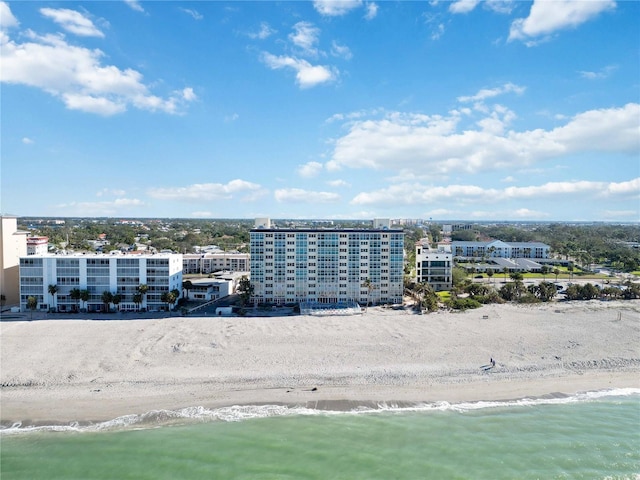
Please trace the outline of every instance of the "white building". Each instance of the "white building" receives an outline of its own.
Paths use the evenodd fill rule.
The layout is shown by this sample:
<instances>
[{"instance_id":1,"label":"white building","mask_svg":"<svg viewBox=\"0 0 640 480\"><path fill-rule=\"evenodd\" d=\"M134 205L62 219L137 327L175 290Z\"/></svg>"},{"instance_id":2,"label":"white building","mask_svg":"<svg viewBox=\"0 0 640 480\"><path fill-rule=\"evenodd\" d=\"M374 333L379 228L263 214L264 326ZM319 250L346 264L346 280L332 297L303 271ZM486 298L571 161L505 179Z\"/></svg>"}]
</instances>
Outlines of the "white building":
<instances>
[{"instance_id":1,"label":"white building","mask_svg":"<svg viewBox=\"0 0 640 480\"><path fill-rule=\"evenodd\" d=\"M416 281L419 283L427 282L435 291L450 290L452 287L452 280L453 258L451 251L447 251L443 249L431 249L426 242L418 242L416 245Z\"/></svg>"},{"instance_id":2,"label":"white building","mask_svg":"<svg viewBox=\"0 0 640 480\"><path fill-rule=\"evenodd\" d=\"M233 292L233 281L229 279L197 279L191 280L192 286L187 293L187 294L190 299L202 301L213 301L229 295Z\"/></svg>"},{"instance_id":3,"label":"white building","mask_svg":"<svg viewBox=\"0 0 640 480\"><path fill-rule=\"evenodd\" d=\"M48 253L48 237L32 236L27 238L27 255L40 255Z\"/></svg>"},{"instance_id":4,"label":"white building","mask_svg":"<svg viewBox=\"0 0 640 480\"><path fill-rule=\"evenodd\" d=\"M456 241L452 241L452 250L455 257L474 259L491 258L516 258L545 259L549 258L551 246L538 242L505 242L498 240L486 241L488 242Z\"/></svg>"},{"instance_id":5,"label":"white building","mask_svg":"<svg viewBox=\"0 0 640 480\"><path fill-rule=\"evenodd\" d=\"M4 300L3 305L17 305L19 302L19 271L20 257L27 255L27 239L28 232L24 231L19 231L17 227L17 217L2 215L0 225L0 292L3 296Z\"/></svg>"},{"instance_id":6,"label":"white building","mask_svg":"<svg viewBox=\"0 0 640 480\"><path fill-rule=\"evenodd\" d=\"M183 274L208 274L219 271L231 271L235 272L240 271L244 272L249 271L250 263L249 259L250 257L249 253L229 252L224 252L220 251L215 253L196 253L183 255Z\"/></svg>"},{"instance_id":7,"label":"white building","mask_svg":"<svg viewBox=\"0 0 640 480\"><path fill-rule=\"evenodd\" d=\"M26 256L20 258L20 304L22 312L27 309L27 299L31 296L35 297L40 310L72 311L81 308L90 311L100 311L103 307L102 295L105 291L120 295L119 310L130 311L140 308L151 311L163 309L166 305L161 299L163 293L175 290L182 292L182 254L176 254L123 254L118 252L109 254L73 254L61 255L53 254ZM71 297L71 291L75 289L88 292L89 296L85 303ZM138 286L145 284L148 289L139 305L133 300L138 291ZM54 286L58 289L55 295L49 294L49 286Z\"/></svg>"},{"instance_id":8,"label":"white building","mask_svg":"<svg viewBox=\"0 0 640 480\"><path fill-rule=\"evenodd\" d=\"M255 228L250 231L250 274L254 303L273 303L278 304L302 302L330 304L347 303L401 303L403 294L404 234L402 230L389 228L390 221L376 221L377 228L370 229L310 228L272 228L266 219L259 219Z\"/></svg>"}]
</instances>

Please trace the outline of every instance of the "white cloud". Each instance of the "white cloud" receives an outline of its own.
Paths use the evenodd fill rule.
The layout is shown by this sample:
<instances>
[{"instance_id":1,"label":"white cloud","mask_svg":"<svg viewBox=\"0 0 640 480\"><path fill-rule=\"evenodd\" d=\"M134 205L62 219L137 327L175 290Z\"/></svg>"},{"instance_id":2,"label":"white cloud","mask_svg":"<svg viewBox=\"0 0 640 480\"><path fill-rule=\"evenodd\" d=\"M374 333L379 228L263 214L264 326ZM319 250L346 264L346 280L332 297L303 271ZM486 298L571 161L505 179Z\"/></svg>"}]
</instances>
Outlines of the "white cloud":
<instances>
[{"instance_id":1,"label":"white cloud","mask_svg":"<svg viewBox=\"0 0 640 480\"><path fill-rule=\"evenodd\" d=\"M2 82L12 84L21 84L41 89L63 101L67 108L103 115L111 115L123 112L130 106L151 111L161 111L173 114L178 113L186 104L196 98L191 88L187 88L163 98L150 93L139 72L130 68L122 70L114 65L102 65L104 53L97 49L89 49L68 44L62 35L48 35L40 36L29 30L24 35L30 40L19 44L5 36L0 53L0 60L2 64Z\"/></svg>"},{"instance_id":2,"label":"white cloud","mask_svg":"<svg viewBox=\"0 0 640 480\"><path fill-rule=\"evenodd\" d=\"M313 4L315 9L322 15L327 16L341 16L346 14L353 10L362 6L362 0L314 0Z\"/></svg>"},{"instance_id":3,"label":"white cloud","mask_svg":"<svg viewBox=\"0 0 640 480\"><path fill-rule=\"evenodd\" d=\"M568 196L582 195L606 197L638 197L640 193L640 178L624 182L573 181L569 182L550 182L537 186L494 188L486 188L475 185L458 185L436 186L417 183L401 183L392 185L386 188L370 192L361 192L352 199L351 203L357 205L377 205L386 206L449 203L472 206L479 203L498 204L502 202L513 200L537 200L554 198L560 196Z\"/></svg>"},{"instance_id":4,"label":"white cloud","mask_svg":"<svg viewBox=\"0 0 640 480\"><path fill-rule=\"evenodd\" d=\"M335 140L333 154L326 166L329 170L338 170L342 168L367 168L377 170L387 169L401 174L409 172L418 176L456 173L474 173L505 168L512 169L532 165L545 160L585 152L613 152L638 155L640 151L640 134L639 130L640 104L632 103L619 108L592 110L575 115L564 125L551 130L537 129L519 132L511 130L503 133L498 128L490 129L485 122L479 121L480 130L468 129L459 132L460 112L452 112L446 117L396 113L387 115L380 120L359 120L351 123L347 134ZM502 120L503 126L508 124L509 112ZM491 119L495 110L487 118Z\"/></svg>"},{"instance_id":5,"label":"white cloud","mask_svg":"<svg viewBox=\"0 0 640 480\"><path fill-rule=\"evenodd\" d=\"M226 199L232 199L239 195L256 194L254 193L263 191L260 185L239 179L235 179L225 184L215 183L195 184L184 187L154 188L150 189L148 193L151 197L164 200L181 201L206 201Z\"/></svg>"},{"instance_id":6,"label":"white cloud","mask_svg":"<svg viewBox=\"0 0 640 480\"><path fill-rule=\"evenodd\" d=\"M96 196L100 197L103 196L115 196L122 197L127 194L124 190L118 189L114 189L104 188L96 192Z\"/></svg>"},{"instance_id":7,"label":"white cloud","mask_svg":"<svg viewBox=\"0 0 640 480\"><path fill-rule=\"evenodd\" d=\"M342 198L338 194L330 192L322 192L310 191L294 188L289 188L285 189L279 189L274 192L274 196L276 201L284 203L331 203L339 201Z\"/></svg>"},{"instance_id":8,"label":"white cloud","mask_svg":"<svg viewBox=\"0 0 640 480\"><path fill-rule=\"evenodd\" d=\"M185 13L189 15L196 20L201 20L205 17L201 14L197 11L193 9L184 8L180 7L180 10Z\"/></svg>"},{"instance_id":9,"label":"white cloud","mask_svg":"<svg viewBox=\"0 0 640 480\"><path fill-rule=\"evenodd\" d=\"M595 80L608 78L618 67L614 65L610 65L605 67L598 71L579 71L581 77L591 80Z\"/></svg>"},{"instance_id":10,"label":"white cloud","mask_svg":"<svg viewBox=\"0 0 640 480\"><path fill-rule=\"evenodd\" d=\"M211 218L213 217L213 213L209 211L196 211L191 213L191 217L196 218Z\"/></svg>"},{"instance_id":11,"label":"white cloud","mask_svg":"<svg viewBox=\"0 0 640 480\"><path fill-rule=\"evenodd\" d=\"M350 50L347 46L340 45L335 41L332 42L331 54L336 57L340 57L349 60L352 58L352 54Z\"/></svg>"},{"instance_id":12,"label":"white cloud","mask_svg":"<svg viewBox=\"0 0 640 480\"><path fill-rule=\"evenodd\" d=\"M449 12L456 14L461 14L468 13L474 9L478 4L480 0L458 0L453 2L449 6Z\"/></svg>"},{"instance_id":13,"label":"white cloud","mask_svg":"<svg viewBox=\"0 0 640 480\"><path fill-rule=\"evenodd\" d=\"M309 88L324 83L331 82L337 77L337 73L330 67L319 65L312 65L305 60L284 56L276 56L265 52L262 56L262 60L269 68L273 69L290 68L296 71L296 82L302 88Z\"/></svg>"},{"instance_id":14,"label":"white cloud","mask_svg":"<svg viewBox=\"0 0 640 480\"><path fill-rule=\"evenodd\" d=\"M494 12L504 14L510 14L513 9L514 0L486 0L483 4L483 6Z\"/></svg>"},{"instance_id":15,"label":"white cloud","mask_svg":"<svg viewBox=\"0 0 640 480\"><path fill-rule=\"evenodd\" d=\"M314 56L318 54L316 47L319 38L320 30L309 22L302 21L297 23L293 26L294 32L288 35L291 42L302 50L304 54Z\"/></svg>"},{"instance_id":16,"label":"white cloud","mask_svg":"<svg viewBox=\"0 0 640 480\"><path fill-rule=\"evenodd\" d=\"M376 17L379 8L377 4L372 2L366 4L366 13L364 17L367 20L371 20Z\"/></svg>"},{"instance_id":17,"label":"white cloud","mask_svg":"<svg viewBox=\"0 0 640 480\"><path fill-rule=\"evenodd\" d=\"M548 36L557 31L569 28L574 28L597 16L604 11L615 9L616 4L614 0L592 0L588 1L560 0L549 1L545 0L534 0L527 18L516 19L512 24L510 29L509 40L527 40L532 38Z\"/></svg>"},{"instance_id":18,"label":"white cloud","mask_svg":"<svg viewBox=\"0 0 640 480\"><path fill-rule=\"evenodd\" d=\"M501 86L491 89L482 89L474 95L468 96L461 96L457 98L458 101L463 103L470 102L483 102L484 100L508 93L515 93L519 95L523 93L526 89L523 87L516 85L512 83L507 83Z\"/></svg>"},{"instance_id":19,"label":"white cloud","mask_svg":"<svg viewBox=\"0 0 640 480\"><path fill-rule=\"evenodd\" d=\"M124 0L127 5L132 9L136 11L143 12L144 12L144 8L143 8L138 0Z\"/></svg>"},{"instance_id":20,"label":"white cloud","mask_svg":"<svg viewBox=\"0 0 640 480\"><path fill-rule=\"evenodd\" d=\"M132 207L144 207L145 203L138 199L119 198L112 201L92 202L73 202L55 205L56 207L65 211L70 215L95 216L110 216L125 213L130 213Z\"/></svg>"},{"instance_id":21,"label":"white cloud","mask_svg":"<svg viewBox=\"0 0 640 480\"><path fill-rule=\"evenodd\" d=\"M309 162L300 166L297 170L299 175L306 178L316 177L323 169L323 165L318 162Z\"/></svg>"},{"instance_id":22,"label":"white cloud","mask_svg":"<svg viewBox=\"0 0 640 480\"><path fill-rule=\"evenodd\" d=\"M327 184L333 187L340 188L345 187L349 187L352 185L347 182L341 179L337 179L337 180L328 181Z\"/></svg>"},{"instance_id":23,"label":"white cloud","mask_svg":"<svg viewBox=\"0 0 640 480\"><path fill-rule=\"evenodd\" d=\"M22 143L28 145L33 144L34 142L34 140L28 137L23 137L22 139Z\"/></svg>"},{"instance_id":24,"label":"white cloud","mask_svg":"<svg viewBox=\"0 0 640 480\"><path fill-rule=\"evenodd\" d=\"M15 16L12 13L7 3L3 1L0 1L0 31L4 31L14 27L18 27L19 23Z\"/></svg>"},{"instance_id":25,"label":"white cloud","mask_svg":"<svg viewBox=\"0 0 640 480\"><path fill-rule=\"evenodd\" d=\"M239 118L239 114L235 113L231 114L224 117L224 122L226 123L230 123L235 121Z\"/></svg>"},{"instance_id":26,"label":"white cloud","mask_svg":"<svg viewBox=\"0 0 640 480\"><path fill-rule=\"evenodd\" d=\"M267 22L261 22L260 29L256 32L251 32L246 35L250 38L263 40L267 38L273 34L277 32L277 31L271 28Z\"/></svg>"},{"instance_id":27,"label":"white cloud","mask_svg":"<svg viewBox=\"0 0 640 480\"><path fill-rule=\"evenodd\" d=\"M75 10L65 9L41 8L40 11L42 15L51 19L65 30L76 35L83 36L104 37L104 35L93 23L90 18Z\"/></svg>"},{"instance_id":28,"label":"white cloud","mask_svg":"<svg viewBox=\"0 0 640 480\"><path fill-rule=\"evenodd\" d=\"M440 23L434 27L430 36L430 39L435 41L442 37L445 31L445 27L444 24Z\"/></svg>"}]
</instances>

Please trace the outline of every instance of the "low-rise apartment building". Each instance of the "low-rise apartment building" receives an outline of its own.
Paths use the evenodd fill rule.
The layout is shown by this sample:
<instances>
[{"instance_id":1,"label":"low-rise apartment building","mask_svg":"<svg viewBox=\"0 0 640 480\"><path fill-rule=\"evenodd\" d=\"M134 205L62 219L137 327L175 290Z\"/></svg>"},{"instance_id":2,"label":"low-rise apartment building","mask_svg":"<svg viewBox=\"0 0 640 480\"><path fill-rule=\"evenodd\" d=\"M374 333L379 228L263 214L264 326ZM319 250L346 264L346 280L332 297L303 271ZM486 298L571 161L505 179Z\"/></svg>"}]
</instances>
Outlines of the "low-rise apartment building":
<instances>
[{"instance_id":1,"label":"low-rise apartment building","mask_svg":"<svg viewBox=\"0 0 640 480\"><path fill-rule=\"evenodd\" d=\"M551 247L541 242L505 242L498 240L492 240L487 242L467 241L452 241L452 250L454 257L465 258L469 259L512 258L545 259L549 258Z\"/></svg>"},{"instance_id":2,"label":"low-rise apartment building","mask_svg":"<svg viewBox=\"0 0 640 480\"><path fill-rule=\"evenodd\" d=\"M165 304L162 300L163 293L175 290L182 292L182 254L125 254L117 252L109 254L54 254L23 256L20 260L20 306L22 311L27 311L28 297L35 297L39 310L72 311L83 309L90 311L101 311L104 306L102 296L104 292L120 295L119 310L132 311L143 309L151 311L164 309ZM84 301L74 298L73 290L88 291L88 299ZM135 301L141 285L146 285L146 292L141 296L140 303ZM50 286L55 286L56 294L50 294Z\"/></svg>"},{"instance_id":3,"label":"low-rise apartment building","mask_svg":"<svg viewBox=\"0 0 640 480\"><path fill-rule=\"evenodd\" d=\"M250 265L250 257L249 253L232 252L221 252L211 253L201 253L183 254L183 274L208 274L220 271L244 272L249 271Z\"/></svg>"},{"instance_id":4,"label":"low-rise apartment building","mask_svg":"<svg viewBox=\"0 0 640 480\"><path fill-rule=\"evenodd\" d=\"M451 252L442 248L434 249L430 249L428 242L418 242L416 245L416 279L417 283L427 282L435 291L451 290L452 286L453 256Z\"/></svg>"}]
</instances>

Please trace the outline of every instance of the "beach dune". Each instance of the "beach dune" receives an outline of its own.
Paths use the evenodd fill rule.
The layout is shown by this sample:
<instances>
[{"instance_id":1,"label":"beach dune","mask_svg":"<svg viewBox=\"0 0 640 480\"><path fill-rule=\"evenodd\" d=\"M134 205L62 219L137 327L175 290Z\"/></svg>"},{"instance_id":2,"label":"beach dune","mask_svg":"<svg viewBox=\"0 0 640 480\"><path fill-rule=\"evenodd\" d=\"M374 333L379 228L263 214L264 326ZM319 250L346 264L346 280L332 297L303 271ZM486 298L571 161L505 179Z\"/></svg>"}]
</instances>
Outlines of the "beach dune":
<instances>
[{"instance_id":1,"label":"beach dune","mask_svg":"<svg viewBox=\"0 0 640 480\"><path fill-rule=\"evenodd\" d=\"M70 319L2 322L0 326L0 422L7 427L18 421L25 425L95 422L155 410L202 406L211 408L241 404L283 404L346 409L364 405L501 400L612 388L640 387L640 301L618 301L561 302L529 306L493 305L462 313L442 312L418 316L410 310L397 310L375 307L360 315L342 316L243 317L174 317L157 319L89 320Z\"/></svg>"}]
</instances>

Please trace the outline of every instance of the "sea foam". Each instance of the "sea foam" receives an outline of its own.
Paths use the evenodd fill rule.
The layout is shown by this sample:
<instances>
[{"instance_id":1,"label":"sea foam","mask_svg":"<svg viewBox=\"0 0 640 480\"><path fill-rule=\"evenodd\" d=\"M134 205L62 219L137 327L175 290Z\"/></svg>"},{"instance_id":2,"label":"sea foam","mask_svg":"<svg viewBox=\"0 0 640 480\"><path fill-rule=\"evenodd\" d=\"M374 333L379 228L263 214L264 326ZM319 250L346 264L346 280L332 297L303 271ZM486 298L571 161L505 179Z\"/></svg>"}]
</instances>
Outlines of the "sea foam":
<instances>
[{"instance_id":1,"label":"sea foam","mask_svg":"<svg viewBox=\"0 0 640 480\"><path fill-rule=\"evenodd\" d=\"M531 407L542 405L555 405L594 401L606 398L640 396L640 388L624 388L584 392L572 395L552 394L540 397L501 401L486 401L451 403L444 401L429 403L417 403L413 405L402 405L382 402L372 406L361 406L348 410L317 409L300 406L274 405L236 405L211 409L201 406L196 406L173 410L155 410L140 414L125 415L106 421L82 425L77 422L72 422L67 425L24 425L19 421L8 427L0 427L0 436L36 432L93 432L132 429L144 429L198 422L236 422L262 418L304 415L360 415L365 414L444 411L452 411L461 413L494 408Z\"/></svg>"}]
</instances>

